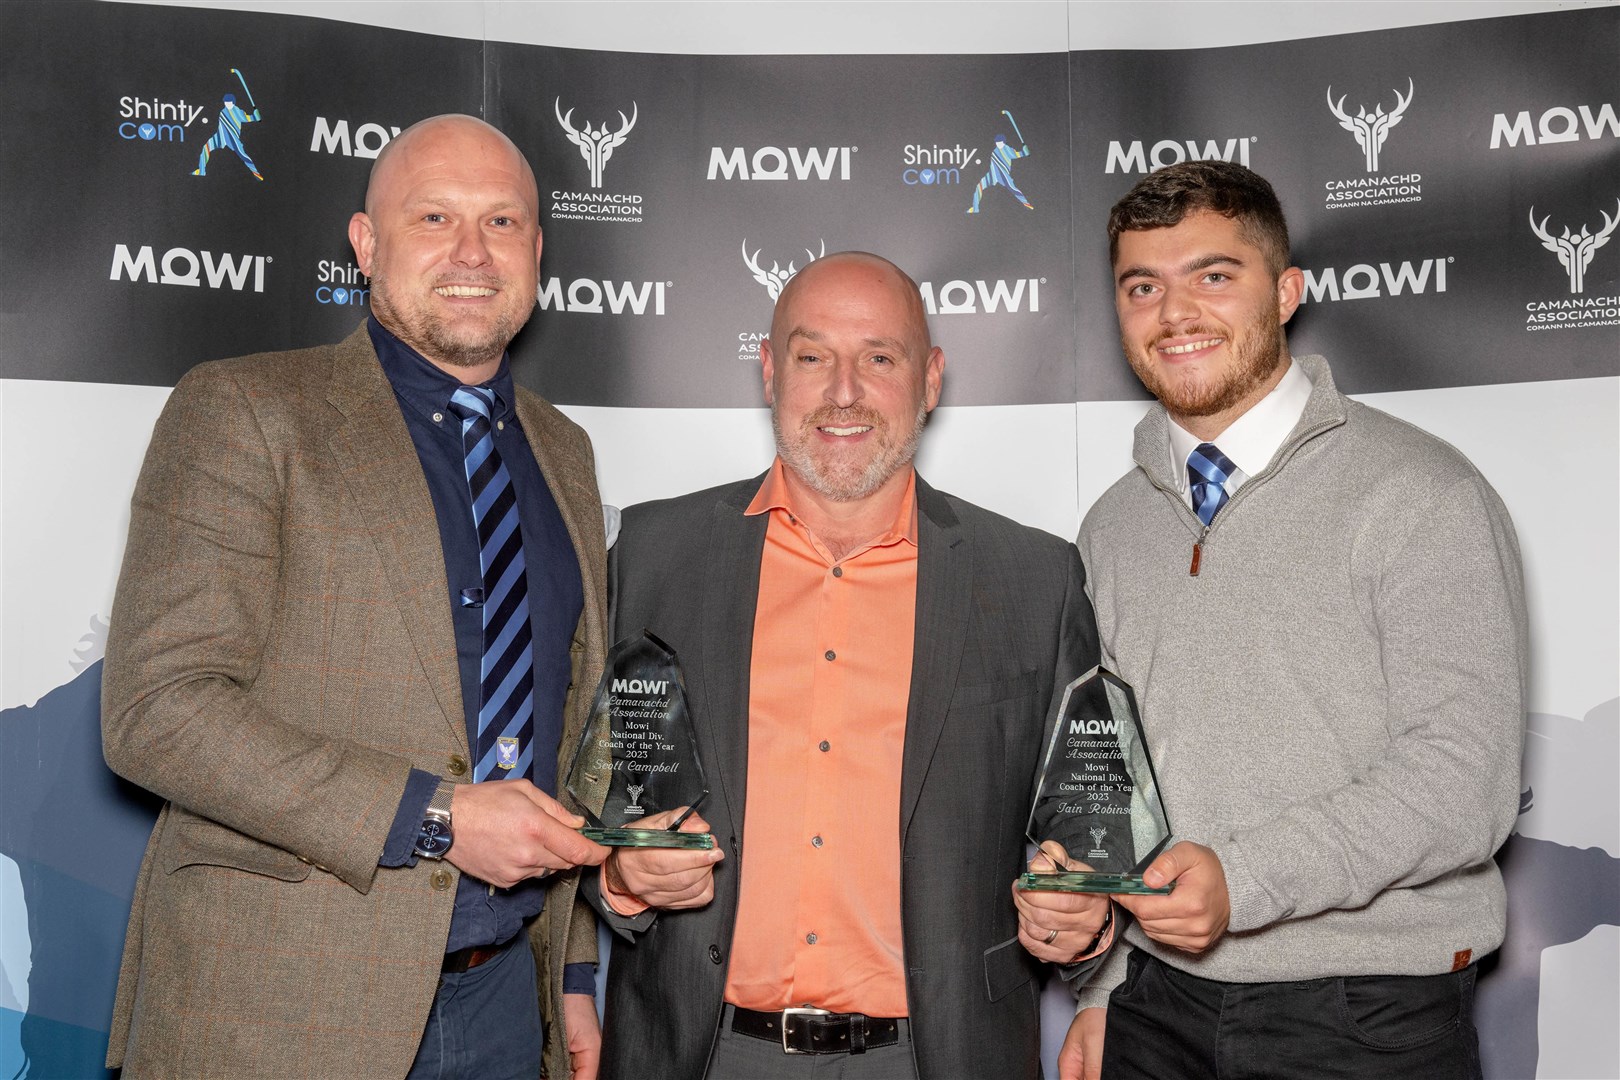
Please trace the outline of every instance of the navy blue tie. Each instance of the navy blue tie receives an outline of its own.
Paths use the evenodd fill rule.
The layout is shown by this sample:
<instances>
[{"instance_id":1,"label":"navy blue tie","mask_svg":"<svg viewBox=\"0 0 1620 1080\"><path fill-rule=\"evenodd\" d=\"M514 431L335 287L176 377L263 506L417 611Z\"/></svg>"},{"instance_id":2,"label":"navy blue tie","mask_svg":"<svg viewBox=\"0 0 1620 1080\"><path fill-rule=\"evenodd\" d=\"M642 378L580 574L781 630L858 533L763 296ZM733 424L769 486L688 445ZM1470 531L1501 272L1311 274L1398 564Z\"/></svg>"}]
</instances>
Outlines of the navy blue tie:
<instances>
[{"instance_id":1,"label":"navy blue tie","mask_svg":"<svg viewBox=\"0 0 1620 1080\"><path fill-rule=\"evenodd\" d=\"M480 700L473 780L482 781L491 777L528 777L533 761L533 670L527 580L518 510L510 477L495 447L491 427L493 396L488 390L461 386L452 396L449 409L461 418L466 471L480 547L483 630Z\"/></svg>"},{"instance_id":2,"label":"navy blue tie","mask_svg":"<svg viewBox=\"0 0 1620 1080\"><path fill-rule=\"evenodd\" d=\"M1236 470L1236 466L1212 443L1204 442L1190 453L1187 461L1193 510L1207 528L1229 497L1224 485Z\"/></svg>"}]
</instances>

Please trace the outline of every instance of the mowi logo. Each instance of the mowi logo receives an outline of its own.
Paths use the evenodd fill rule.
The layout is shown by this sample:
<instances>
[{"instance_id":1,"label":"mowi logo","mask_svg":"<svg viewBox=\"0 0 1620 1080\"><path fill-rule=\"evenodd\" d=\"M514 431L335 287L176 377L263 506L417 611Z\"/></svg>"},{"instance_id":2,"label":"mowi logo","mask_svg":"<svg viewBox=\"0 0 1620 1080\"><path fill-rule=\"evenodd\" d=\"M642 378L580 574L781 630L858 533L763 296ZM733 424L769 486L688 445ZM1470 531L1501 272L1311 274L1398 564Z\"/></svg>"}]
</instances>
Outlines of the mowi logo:
<instances>
[{"instance_id":1,"label":"mowi logo","mask_svg":"<svg viewBox=\"0 0 1620 1080\"><path fill-rule=\"evenodd\" d=\"M666 290L673 282L620 282L579 278L565 284L562 279L554 277L545 282L539 290L539 305L541 310L554 310L578 313L643 315L649 313L659 316L666 314Z\"/></svg>"},{"instance_id":2,"label":"mowi logo","mask_svg":"<svg viewBox=\"0 0 1620 1080\"><path fill-rule=\"evenodd\" d=\"M207 288L240 291L250 288L257 293L264 293L265 268L274 258L264 255L236 255L174 247L157 256L152 245L143 245L133 253L128 245L120 243L115 246L112 257L109 280L143 281L154 284L202 287L206 281Z\"/></svg>"},{"instance_id":3,"label":"mowi logo","mask_svg":"<svg viewBox=\"0 0 1620 1080\"><path fill-rule=\"evenodd\" d=\"M334 121L323 116L316 116L309 151L370 159L375 159L381 151L402 129L398 126L386 126L370 122L363 123L354 128L352 135L349 120L341 118Z\"/></svg>"},{"instance_id":4,"label":"mowi logo","mask_svg":"<svg viewBox=\"0 0 1620 1080\"><path fill-rule=\"evenodd\" d=\"M1620 136L1620 118L1616 114L1613 104L1605 103L1595 111L1588 105L1580 105L1578 118L1576 111L1567 107L1557 106L1545 110L1533 126L1530 112L1524 109L1510 119L1507 113L1495 113L1492 124L1490 149L1500 149L1503 145L1516 146L1521 142L1529 146L1579 141L1583 131L1586 140Z\"/></svg>"},{"instance_id":5,"label":"mowi logo","mask_svg":"<svg viewBox=\"0 0 1620 1080\"><path fill-rule=\"evenodd\" d=\"M774 180L836 179L846 181L851 178L851 160L858 147L850 146L805 149L790 147L785 150L774 146L763 146L749 154L744 147L725 148L716 146L711 148L707 179Z\"/></svg>"},{"instance_id":6,"label":"mowi logo","mask_svg":"<svg viewBox=\"0 0 1620 1080\"><path fill-rule=\"evenodd\" d=\"M1236 162L1247 167L1250 163L1250 147L1257 136L1227 138L1224 143L1214 139L1206 140L1202 145L1191 139L1181 142L1166 139L1155 143L1149 148L1140 140L1133 141L1128 146L1116 140L1110 142L1104 171L1109 174L1120 172L1144 174L1190 160Z\"/></svg>"},{"instance_id":7,"label":"mowi logo","mask_svg":"<svg viewBox=\"0 0 1620 1080\"><path fill-rule=\"evenodd\" d=\"M1455 257L1436 257L1415 262L1403 261L1398 264L1382 262L1376 265L1364 263L1353 265L1341 271L1331 267L1319 270L1304 269L1305 287L1301 303L1379 298L1385 295L1420 294L1428 292L1432 281L1433 291L1440 294L1447 291L1447 268Z\"/></svg>"}]
</instances>

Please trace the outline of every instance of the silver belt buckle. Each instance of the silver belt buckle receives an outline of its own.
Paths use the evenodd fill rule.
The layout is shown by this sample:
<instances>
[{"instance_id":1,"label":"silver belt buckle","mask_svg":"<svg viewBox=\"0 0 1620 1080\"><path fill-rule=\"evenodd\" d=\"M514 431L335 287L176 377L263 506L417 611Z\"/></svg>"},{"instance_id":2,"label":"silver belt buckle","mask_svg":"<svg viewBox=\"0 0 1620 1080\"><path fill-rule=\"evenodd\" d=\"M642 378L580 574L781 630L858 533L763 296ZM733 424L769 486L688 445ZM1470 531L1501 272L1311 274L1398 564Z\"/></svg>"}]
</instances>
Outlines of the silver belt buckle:
<instances>
[{"instance_id":1,"label":"silver belt buckle","mask_svg":"<svg viewBox=\"0 0 1620 1080\"><path fill-rule=\"evenodd\" d=\"M781 1010L781 1032L783 1052L787 1054L803 1054L811 1052L790 1047L788 1040L788 1019L792 1016L823 1016L832 1015L831 1010L809 1007L791 1007Z\"/></svg>"}]
</instances>

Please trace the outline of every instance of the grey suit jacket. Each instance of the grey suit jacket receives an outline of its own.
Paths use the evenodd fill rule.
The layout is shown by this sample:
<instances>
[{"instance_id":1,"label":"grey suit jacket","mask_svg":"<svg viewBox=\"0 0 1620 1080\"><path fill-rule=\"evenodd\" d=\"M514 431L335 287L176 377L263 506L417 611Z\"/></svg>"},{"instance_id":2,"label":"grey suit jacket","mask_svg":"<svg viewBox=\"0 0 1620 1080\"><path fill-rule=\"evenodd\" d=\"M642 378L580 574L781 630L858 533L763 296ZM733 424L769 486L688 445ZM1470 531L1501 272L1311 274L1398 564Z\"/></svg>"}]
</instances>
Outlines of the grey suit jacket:
<instances>
[{"instance_id":1,"label":"grey suit jacket","mask_svg":"<svg viewBox=\"0 0 1620 1080\"><path fill-rule=\"evenodd\" d=\"M1065 684L1097 663L1097 638L1080 559L1071 544L932 489L918 478L919 557L915 649L901 775L902 910L907 992L920 1076L1032 1078L1040 1074L1036 963L1019 944L1010 884L1025 866L1024 831L1040 750ZM743 515L760 484L759 478L625 511L610 570L616 637L646 628L672 645L680 659L712 794L702 811L728 855L716 870L715 899L703 909L607 920L621 934L609 970L603 1075L611 1080L702 1077L717 1033L744 861L750 662L759 571L768 517Z\"/></svg>"},{"instance_id":2,"label":"grey suit jacket","mask_svg":"<svg viewBox=\"0 0 1620 1080\"><path fill-rule=\"evenodd\" d=\"M169 800L155 827L137 883L112 1023L108 1062L135 1076L404 1076L414 1056L435 991L455 896L456 868L422 859L415 867L381 869L376 865L412 766L458 780L469 780L467 738L443 558L432 500L396 399L362 326L341 344L200 365L179 382L158 422L136 490L104 666L103 733L107 761L116 771ZM519 391L517 413L568 528L584 576L584 609L571 646L576 687L566 706L562 764L566 768L601 668L605 638L605 548L590 446L583 432L535 395ZM550 1020L560 1017L561 964L595 958L592 919L572 919L578 874L561 875L532 931ZM552 1076L567 1076L562 1024L552 1022L546 1052Z\"/></svg>"}]
</instances>

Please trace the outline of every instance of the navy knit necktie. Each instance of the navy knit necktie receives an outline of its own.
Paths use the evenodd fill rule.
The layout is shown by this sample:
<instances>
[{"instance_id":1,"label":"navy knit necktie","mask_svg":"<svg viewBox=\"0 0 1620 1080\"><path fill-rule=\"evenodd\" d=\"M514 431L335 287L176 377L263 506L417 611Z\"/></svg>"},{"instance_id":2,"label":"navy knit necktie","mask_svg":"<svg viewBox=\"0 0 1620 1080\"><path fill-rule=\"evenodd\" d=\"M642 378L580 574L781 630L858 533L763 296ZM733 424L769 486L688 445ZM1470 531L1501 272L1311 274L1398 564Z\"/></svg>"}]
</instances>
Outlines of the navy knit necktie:
<instances>
[{"instance_id":1,"label":"navy knit necktie","mask_svg":"<svg viewBox=\"0 0 1620 1080\"><path fill-rule=\"evenodd\" d=\"M480 547L479 557L482 576L483 649L474 781L507 776L528 777L533 761L533 673L527 578L518 510L510 477L495 447L491 426L493 394L480 388L460 387L452 396L449 409L461 418L466 471Z\"/></svg>"},{"instance_id":2,"label":"navy knit necktie","mask_svg":"<svg viewBox=\"0 0 1620 1080\"><path fill-rule=\"evenodd\" d=\"M1187 461L1193 510L1207 528L1229 497L1224 485L1236 470L1236 466L1212 443L1204 442L1190 453Z\"/></svg>"}]
</instances>

